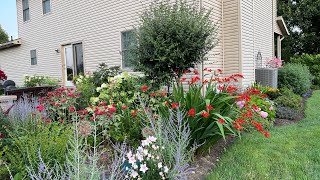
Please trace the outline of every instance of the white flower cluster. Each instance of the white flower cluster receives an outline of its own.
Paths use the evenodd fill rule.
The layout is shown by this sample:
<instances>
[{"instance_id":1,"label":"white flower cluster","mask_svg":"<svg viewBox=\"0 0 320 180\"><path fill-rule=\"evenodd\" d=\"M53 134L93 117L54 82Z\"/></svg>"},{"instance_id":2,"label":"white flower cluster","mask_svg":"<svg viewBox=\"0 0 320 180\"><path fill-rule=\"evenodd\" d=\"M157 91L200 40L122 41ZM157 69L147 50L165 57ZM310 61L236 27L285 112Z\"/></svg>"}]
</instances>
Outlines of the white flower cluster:
<instances>
[{"instance_id":1,"label":"white flower cluster","mask_svg":"<svg viewBox=\"0 0 320 180\"><path fill-rule=\"evenodd\" d=\"M126 156L127 160L131 166L132 167L131 169L127 167L126 170L127 172L128 170L128 174L125 178L129 179L129 177L133 179L141 179L141 175L142 177L147 171L151 169L147 166L147 162L150 162L156 164L157 168L158 168L159 174L162 178L162 179L166 179L165 175L169 172L169 168L162 163L161 161L160 154L156 152L158 151L160 147L156 145L156 140L158 139L153 136L149 136L146 140L142 140L141 146L138 147L136 153L134 154L130 151ZM137 164L139 163L140 165Z\"/></svg>"}]
</instances>

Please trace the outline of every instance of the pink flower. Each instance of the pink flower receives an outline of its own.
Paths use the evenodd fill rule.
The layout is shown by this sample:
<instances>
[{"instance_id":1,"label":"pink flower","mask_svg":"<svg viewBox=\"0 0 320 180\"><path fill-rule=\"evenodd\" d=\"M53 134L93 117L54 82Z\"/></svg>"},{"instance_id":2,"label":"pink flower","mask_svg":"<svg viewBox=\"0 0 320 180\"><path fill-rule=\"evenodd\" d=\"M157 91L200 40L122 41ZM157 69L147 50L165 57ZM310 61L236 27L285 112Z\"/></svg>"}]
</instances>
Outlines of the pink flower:
<instances>
[{"instance_id":1,"label":"pink flower","mask_svg":"<svg viewBox=\"0 0 320 180\"><path fill-rule=\"evenodd\" d=\"M236 104L238 105L240 109L242 109L246 103L245 101L238 101Z\"/></svg>"},{"instance_id":2,"label":"pink flower","mask_svg":"<svg viewBox=\"0 0 320 180\"><path fill-rule=\"evenodd\" d=\"M36 107L40 113L41 112L44 110L44 105L40 104L42 105L40 105Z\"/></svg>"},{"instance_id":3,"label":"pink flower","mask_svg":"<svg viewBox=\"0 0 320 180\"><path fill-rule=\"evenodd\" d=\"M269 109L271 111L274 109L272 105Z\"/></svg>"},{"instance_id":4,"label":"pink flower","mask_svg":"<svg viewBox=\"0 0 320 180\"><path fill-rule=\"evenodd\" d=\"M268 117L268 113L263 111L261 111L260 114L262 118L267 118Z\"/></svg>"}]
</instances>

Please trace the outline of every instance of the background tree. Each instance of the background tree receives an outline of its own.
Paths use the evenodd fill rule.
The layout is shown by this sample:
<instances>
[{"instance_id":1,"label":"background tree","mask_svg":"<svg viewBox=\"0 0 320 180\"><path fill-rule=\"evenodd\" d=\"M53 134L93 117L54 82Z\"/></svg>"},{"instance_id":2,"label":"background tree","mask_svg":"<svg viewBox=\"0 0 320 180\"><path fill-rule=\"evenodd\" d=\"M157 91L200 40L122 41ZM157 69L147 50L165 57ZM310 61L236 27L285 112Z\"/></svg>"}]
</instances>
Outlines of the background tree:
<instances>
[{"instance_id":1,"label":"background tree","mask_svg":"<svg viewBox=\"0 0 320 180\"><path fill-rule=\"evenodd\" d=\"M9 38L7 33L5 31L1 26L0 24L0 44L3 43L7 42Z\"/></svg>"},{"instance_id":2,"label":"background tree","mask_svg":"<svg viewBox=\"0 0 320 180\"><path fill-rule=\"evenodd\" d=\"M283 59L288 60L295 54L301 55L302 53L315 54L320 54L320 0L278 0L278 14L284 17L291 35L285 38L283 42Z\"/></svg>"},{"instance_id":3,"label":"background tree","mask_svg":"<svg viewBox=\"0 0 320 180\"><path fill-rule=\"evenodd\" d=\"M196 65L204 60L207 53L214 48L217 43L217 28L210 17L211 11L203 9L199 10L196 6L187 5L185 1L176 1L176 3L160 2L152 5L140 18L140 25L136 32L137 38L137 46L133 51L136 57L134 61L132 62L136 70L143 72L148 80L153 80L154 84L166 83L175 78L180 78L185 70Z\"/></svg>"}]
</instances>

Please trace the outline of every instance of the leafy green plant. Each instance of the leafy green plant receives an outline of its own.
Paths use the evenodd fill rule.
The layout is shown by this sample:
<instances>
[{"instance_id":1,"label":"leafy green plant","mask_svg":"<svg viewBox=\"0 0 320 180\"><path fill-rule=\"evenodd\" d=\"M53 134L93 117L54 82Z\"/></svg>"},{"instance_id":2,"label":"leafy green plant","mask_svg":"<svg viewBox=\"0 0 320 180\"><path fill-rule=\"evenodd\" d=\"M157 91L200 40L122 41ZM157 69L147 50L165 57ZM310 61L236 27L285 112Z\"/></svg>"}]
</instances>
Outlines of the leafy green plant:
<instances>
[{"instance_id":1,"label":"leafy green plant","mask_svg":"<svg viewBox=\"0 0 320 180\"><path fill-rule=\"evenodd\" d=\"M290 62L295 63L297 63L305 65L309 68L310 72L314 77L313 83L316 85L320 85L320 54L316 55L307 54L303 54L301 55L297 55L293 57L290 58Z\"/></svg>"},{"instance_id":2,"label":"leafy green plant","mask_svg":"<svg viewBox=\"0 0 320 180\"><path fill-rule=\"evenodd\" d=\"M109 82L109 78L112 77L117 76L120 72L120 67L118 66L109 67L104 63L100 63L96 71L93 72L92 77L93 83L94 83L96 87L100 87L103 83L107 83Z\"/></svg>"},{"instance_id":3,"label":"leafy green plant","mask_svg":"<svg viewBox=\"0 0 320 180\"><path fill-rule=\"evenodd\" d=\"M150 9L143 13L140 19L140 23L136 33L137 39L137 48L132 48L132 52L136 57L132 63L135 67L135 69L144 73L147 79L153 80L154 85L160 85L168 82L175 78L180 78L185 70L205 60L206 55L210 50L214 48L217 43L217 28L211 17L211 11L207 11L202 7L200 11L197 7L193 7L189 5L184 1L176 1L175 3L167 2L159 2L153 4Z\"/></svg>"},{"instance_id":4,"label":"leafy green plant","mask_svg":"<svg viewBox=\"0 0 320 180\"><path fill-rule=\"evenodd\" d=\"M24 86L27 87L45 86L58 86L60 81L57 79L51 78L46 76L34 75L33 76L25 75L24 78Z\"/></svg>"},{"instance_id":5,"label":"leafy green plant","mask_svg":"<svg viewBox=\"0 0 320 180\"><path fill-rule=\"evenodd\" d=\"M5 147L1 152L3 160L7 163L9 168L11 172L14 177L23 177L27 175L26 167L31 166L35 168L35 165L39 163L38 154L40 149L41 151L42 159L48 163L48 165L53 166L57 162L63 165L66 160L67 145L67 141L72 132L70 127L66 125L56 123L52 123L46 124L34 122L34 129L26 129L22 127L15 129L9 133L12 140L12 144ZM7 171L2 170L2 173L7 174Z\"/></svg>"},{"instance_id":6,"label":"leafy green plant","mask_svg":"<svg viewBox=\"0 0 320 180\"><path fill-rule=\"evenodd\" d=\"M313 78L309 71L307 66L299 64L293 64L289 63L291 64L287 64L284 66L279 71L279 87L281 88L286 87L293 90L293 92L300 95L307 92L310 88L312 83L311 83Z\"/></svg>"},{"instance_id":7,"label":"leafy green plant","mask_svg":"<svg viewBox=\"0 0 320 180\"><path fill-rule=\"evenodd\" d=\"M281 106L297 109L301 108L302 97L301 97L293 92L293 91L287 88L282 88L281 91L282 96L280 96L274 100L274 102Z\"/></svg>"},{"instance_id":8,"label":"leafy green plant","mask_svg":"<svg viewBox=\"0 0 320 180\"><path fill-rule=\"evenodd\" d=\"M98 95L96 91L96 85L94 81L93 76L91 76L88 74L84 75L81 75L75 78L75 82L77 89L80 93L82 98L80 99L79 100L79 104L84 107L92 105L91 104L90 99L92 98L90 97L96 96Z\"/></svg>"}]
</instances>

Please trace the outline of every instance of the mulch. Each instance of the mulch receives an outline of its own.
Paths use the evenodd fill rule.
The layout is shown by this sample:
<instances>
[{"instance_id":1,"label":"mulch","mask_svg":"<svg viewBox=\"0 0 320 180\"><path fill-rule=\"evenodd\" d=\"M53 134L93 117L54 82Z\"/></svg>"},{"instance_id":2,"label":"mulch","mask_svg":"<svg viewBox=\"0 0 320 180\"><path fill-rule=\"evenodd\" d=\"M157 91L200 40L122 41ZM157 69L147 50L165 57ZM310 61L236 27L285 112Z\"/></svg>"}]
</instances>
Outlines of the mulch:
<instances>
[{"instance_id":1,"label":"mulch","mask_svg":"<svg viewBox=\"0 0 320 180\"><path fill-rule=\"evenodd\" d=\"M227 149L230 146L234 143L237 138L235 137L228 137L225 142L222 138L217 144L216 144L212 147L209 153L205 156L199 156L195 157L195 159L192 165L193 168L195 168L194 173L189 176L188 179L193 180L202 180L216 167L218 162L219 162L220 158ZM273 126L278 127L288 125L296 123L304 118L304 113L303 111L297 115L293 120L283 119L276 119ZM312 95L303 97L302 106L304 108L306 100L311 96Z\"/></svg>"}]
</instances>

